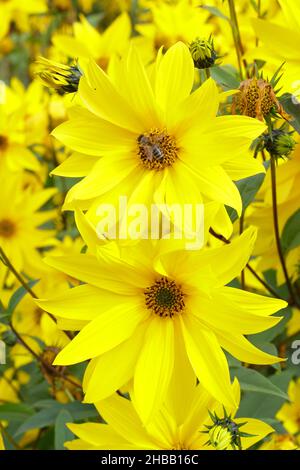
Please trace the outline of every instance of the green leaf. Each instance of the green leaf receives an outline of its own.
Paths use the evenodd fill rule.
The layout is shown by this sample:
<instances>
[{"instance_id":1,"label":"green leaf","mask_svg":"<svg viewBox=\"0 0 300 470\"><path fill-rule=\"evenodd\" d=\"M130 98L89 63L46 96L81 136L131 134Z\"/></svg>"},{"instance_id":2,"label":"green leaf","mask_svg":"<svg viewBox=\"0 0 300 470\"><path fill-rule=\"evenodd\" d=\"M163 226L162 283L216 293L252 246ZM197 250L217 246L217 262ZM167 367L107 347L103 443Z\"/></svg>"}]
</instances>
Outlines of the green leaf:
<instances>
[{"instance_id":1,"label":"green leaf","mask_svg":"<svg viewBox=\"0 0 300 470\"><path fill-rule=\"evenodd\" d=\"M33 408L25 404L19 403L6 403L8 404L4 404L0 405L0 420L7 420L11 422L13 421L18 422L22 422L27 419L34 414L34 412Z\"/></svg>"},{"instance_id":2,"label":"green leaf","mask_svg":"<svg viewBox=\"0 0 300 470\"><path fill-rule=\"evenodd\" d=\"M53 425L59 412L62 408L62 404L56 403L53 407L44 409L31 416L25 420L21 426L17 430L15 435L17 436L24 433L29 430L37 428L38 429L52 425Z\"/></svg>"},{"instance_id":3,"label":"green leaf","mask_svg":"<svg viewBox=\"0 0 300 470\"><path fill-rule=\"evenodd\" d=\"M216 7L205 5L203 5L202 8L208 11L214 16L216 16L220 18L224 19L229 22L230 22L230 18L223 13Z\"/></svg>"},{"instance_id":4,"label":"green leaf","mask_svg":"<svg viewBox=\"0 0 300 470\"><path fill-rule=\"evenodd\" d=\"M299 229L300 225L300 209L296 212L289 218L284 227L281 238L282 248L285 253L294 248L300 245L300 233Z\"/></svg>"},{"instance_id":5,"label":"green leaf","mask_svg":"<svg viewBox=\"0 0 300 470\"><path fill-rule=\"evenodd\" d=\"M66 427L66 424L69 423L73 422L73 418L67 410L61 410L58 415L55 422L55 437L54 442L56 451L57 450L63 450L65 449L64 444L66 441L71 440L74 436L72 432Z\"/></svg>"},{"instance_id":6,"label":"green leaf","mask_svg":"<svg viewBox=\"0 0 300 470\"><path fill-rule=\"evenodd\" d=\"M286 400L282 398L273 396L270 400L269 394L265 394L252 392L250 393L247 392L243 394L242 398L237 415L239 417L247 417L256 418L264 420L269 419L274 419L274 417L280 408ZM279 374L276 374L269 379L272 384L276 386L284 392L286 392L290 381L292 377L291 371L285 371Z\"/></svg>"},{"instance_id":7,"label":"green leaf","mask_svg":"<svg viewBox=\"0 0 300 470\"><path fill-rule=\"evenodd\" d=\"M266 394L282 398L289 401L288 395L275 385L267 378L255 370L243 367L233 369L233 374L236 375L240 383L241 389L244 391L261 393L262 394Z\"/></svg>"},{"instance_id":8,"label":"green leaf","mask_svg":"<svg viewBox=\"0 0 300 470\"><path fill-rule=\"evenodd\" d=\"M43 409L39 411L35 414L26 419L16 432L16 436L17 435L21 434L31 429L38 428L38 429L49 426L54 425L58 415L60 411L64 410L68 411L74 421L77 421L85 419L99 417L98 413L93 405L83 404L79 402L74 402L66 404L62 404L57 402L53 400L52 406L47 399L44 403L42 401Z\"/></svg>"},{"instance_id":9,"label":"green leaf","mask_svg":"<svg viewBox=\"0 0 300 470\"><path fill-rule=\"evenodd\" d=\"M300 104L298 100L291 94L289 93L284 93L279 99L279 101L283 107L284 111L291 116L292 119L288 120L293 128L300 134Z\"/></svg>"},{"instance_id":10,"label":"green leaf","mask_svg":"<svg viewBox=\"0 0 300 470\"><path fill-rule=\"evenodd\" d=\"M228 89L226 90L238 89L240 85L240 82L236 73L235 69L234 69L229 66L215 66L210 69L211 75L214 80L223 88Z\"/></svg>"},{"instance_id":11,"label":"green leaf","mask_svg":"<svg viewBox=\"0 0 300 470\"><path fill-rule=\"evenodd\" d=\"M239 181L235 182L236 186L237 186L241 196L243 207L243 212L247 208L254 199L262 184L265 178L265 173L259 173L259 174L239 180ZM227 207L227 211L232 222L238 219L237 213L234 209Z\"/></svg>"},{"instance_id":12,"label":"green leaf","mask_svg":"<svg viewBox=\"0 0 300 470\"><path fill-rule=\"evenodd\" d=\"M19 303L28 292L23 286L20 286L14 293L10 299L7 309L8 312L13 313L15 309ZM32 280L34 281L30 281L26 284L28 284L29 288L33 288L38 281L39 280Z\"/></svg>"}]
</instances>

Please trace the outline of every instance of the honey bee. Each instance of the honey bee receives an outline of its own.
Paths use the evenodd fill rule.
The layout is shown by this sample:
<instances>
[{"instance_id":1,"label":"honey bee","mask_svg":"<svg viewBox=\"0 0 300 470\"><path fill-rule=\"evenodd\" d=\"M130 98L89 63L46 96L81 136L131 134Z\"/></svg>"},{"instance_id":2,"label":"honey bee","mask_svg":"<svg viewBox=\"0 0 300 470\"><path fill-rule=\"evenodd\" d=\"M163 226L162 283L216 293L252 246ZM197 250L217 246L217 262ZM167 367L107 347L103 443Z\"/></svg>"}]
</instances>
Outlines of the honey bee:
<instances>
[{"instance_id":1,"label":"honey bee","mask_svg":"<svg viewBox=\"0 0 300 470\"><path fill-rule=\"evenodd\" d=\"M162 161L164 157L164 154L158 143L154 143L150 138L143 134L138 137L138 141L140 146L144 152L146 158L150 163L154 159L158 161Z\"/></svg>"}]
</instances>

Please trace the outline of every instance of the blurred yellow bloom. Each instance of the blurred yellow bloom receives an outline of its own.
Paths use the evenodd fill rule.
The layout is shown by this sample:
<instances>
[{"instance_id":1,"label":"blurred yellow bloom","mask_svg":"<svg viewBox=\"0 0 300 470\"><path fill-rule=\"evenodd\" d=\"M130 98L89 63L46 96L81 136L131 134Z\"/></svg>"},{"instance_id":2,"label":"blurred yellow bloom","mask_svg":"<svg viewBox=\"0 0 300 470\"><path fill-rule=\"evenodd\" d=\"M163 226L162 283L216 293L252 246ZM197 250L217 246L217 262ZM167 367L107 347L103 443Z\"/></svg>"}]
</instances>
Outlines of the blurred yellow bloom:
<instances>
[{"instance_id":1,"label":"blurred yellow bloom","mask_svg":"<svg viewBox=\"0 0 300 470\"><path fill-rule=\"evenodd\" d=\"M300 430L300 378L291 381L289 385L288 392L290 402L283 405L281 409L277 412L276 418L282 422L286 430L292 435L298 435Z\"/></svg>"},{"instance_id":2,"label":"blurred yellow bloom","mask_svg":"<svg viewBox=\"0 0 300 470\"><path fill-rule=\"evenodd\" d=\"M136 29L140 34L152 40L157 49L162 46L168 48L177 42L181 41L187 44L199 37L206 38L212 33L212 27L206 23L209 16L207 11L192 5L189 0L180 0L176 3L156 2L149 3L149 7L152 17L149 22L137 24Z\"/></svg>"},{"instance_id":3,"label":"blurred yellow bloom","mask_svg":"<svg viewBox=\"0 0 300 470\"><path fill-rule=\"evenodd\" d=\"M80 16L80 22L73 23L73 37L61 34L55 34L52 39L53 44L60 52L64 53L67 57L83 59L87 59L91 57L105 70L108 66L110 58L115 54L121 54L128 48L131 31L131 26L130 19L127 13L123 13L115 19L113 23L102 33L98 32L89 22L84 16Z\"/></svg>"},{"instance_id":4,"label":"blurred yellow bloom","mask_svg":"<svg viewBox=\"0 0 300 470\"><path fill-rule=\"evenodd\" d=\"M293 0L278 0L283 13L282 18L278 24L261 19L253 19L254 30L257 36L262 43L262 47L252 53L257 59L261 59L267 61L268 66L273 66L273 70L277 68L285 62L284 68L283 85L285 86L285 90L291 93L295 93L299 92L300 84L299 80L300 72L300 63L298 46L300 39L300 2Z\"/></svg>"},{"instance_id":5,"label":"blurred yellow bloom","mask_svg":"<svg viewBox=\"0 0 300 470\"><path fill-rule=\"evenodd\" d=\"M41 262L41 257L38 252L38 248L45 246L49 243L49 239L53 235L53 231L39 228L45 223L56 217L56 210L44 211L38 211L57 191L54 187L34 192L31 188L23 189L22 180L19 175L10 173L7 170L0 173L0 191L1 195L0 212L0 244L6 255L12 263L17 271L24 271L29 275L32 269L37 269Z\"/></svg>"},{"instance_id":6,"label":"blurred yellow bloom","mask_svg":"<svg viewBox=\"0 0 300 470\"><path fill-rule=\"evenodd\" d=\"M270 450L274 451L279 450L295 450L299 448L292 436L288 434L273 434L270 439L261 446L260 446L259 450Z\"/></svg>"},{"instance_id":7,"label":"blurred yellow bloom","mask_svg":"<svg viewBox=\"0 0 300 470\"><path fill-rule=\"evenodd\" d=\"M13 20L15 22L22 31L28 27L26 19L28 15L32 14L36 14L45 13L47 10L47 5L46 0L28 0L24 1L16 0L5 0L0 2L0 13L1 17L0 28L0 38L4 37L8 33L10 25Z\"/></svg>"}]
</instances>

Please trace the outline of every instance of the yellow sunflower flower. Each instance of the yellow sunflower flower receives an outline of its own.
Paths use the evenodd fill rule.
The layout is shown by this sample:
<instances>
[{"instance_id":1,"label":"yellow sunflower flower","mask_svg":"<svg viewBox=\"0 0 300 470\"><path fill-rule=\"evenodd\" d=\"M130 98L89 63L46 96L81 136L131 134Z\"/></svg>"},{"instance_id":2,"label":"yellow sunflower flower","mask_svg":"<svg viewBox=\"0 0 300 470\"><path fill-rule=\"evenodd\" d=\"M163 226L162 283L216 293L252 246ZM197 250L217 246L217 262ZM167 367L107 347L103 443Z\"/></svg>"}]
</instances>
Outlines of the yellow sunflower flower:
<instances>
[{"instance_id":1,"label":"yellow sunflower flower","mask_svg":"<svg viewBox=\"0 0 300 470\"><path fill-rule=\"evenodd\" d=\"M30 150L26 147L26 133L24 127L24 121L18 112L8 114L4 112L4 105L0 103L0 165L1 173L6 170L2 167L8 167L10 171L19 171L23 169L33 170L31 171L39 172L41 167L37 159Z\"/></svg>"},{"instance_id":2,"label":"yellow sunflower flower","mask_svg":"<svg viewBox=\"0 0 300 470\"><path fill-rule=\"evenodd\" d=\"M261 446L260 446L259 450L295 450L299 448L295 442L295 441L291 435L287 434L273 434L270 439Z\"/></svg>"},{"instance_id":3,"label":"yellow sunflower flower","mask_svg":"<svg viewBox=\"0 0 300 470\"><path fill-rule=\"evenodd\" d=\"M95 402L110 395L133 377L136 402L143 421L147 422L163 401L171 379L174 365L174 349L179 340L184 342L184 351L202 385L217 399L227 405L232 406L234 402L226 358L221 348L225 349L240 360L250 363L268 364L277 362L278 358L257 350L244 336L271 328L280 319L269 315L286 306L286 302L261 296L225 286L241 272L249 258L255 241L255 231L249 229L231 244L219 248L188 252L180 249L169 240L163 240L155 244L145 240L123 249L114 243L98 247L97 256L92 255L97 237L93 229L85 225L82 235L92 250L88 254L66 257L48 257L47 261L51 266L79 279L85 283L51 299L36 301L40 307L58 317L63 329L65 320L68 329L82 330L57 357L54 364L66 365L92 359L86 371L84 387L87 402Z\"/></svg>"},{"instance_id":4,"label":"yellow sunflower flower","mask_svg":"<svg viewBox=\"0 0 300 470\"><path fill-rule=\"evenodd\" d=\"M39 228L40 226L54 218L56 215L56 210L44 211L38 211L57 191L55 188L51 188L37 191L32 191L30 187L24 190L22 179L19 174L11 173L3 171L0 177L0 191L1 195L0 212L0 245L9 259L12 263L17 271L25 270L30 275L32 269L38 269L41 264L41 258L37 248L46 246L50 238L53 234L53 231Z\"/></svg>"},{"instance_id":5,"label":"yellow sunflower flower","mask_svg":"<svg viewBox=\"0 0 300 470\"><path fill-rule=\"evenodd\" d=\"M256 59L262 59L267 61L267 65L271 67L275 71L281 64L285 63L283 80L282 84L285 86L285 90L291 93L295 92L299 92L300 84L299 80L300 72L300 67L299 50L298 46L300 39L300 2L293 0L278 0L282 10L283 15L278 23L262 20L264 19L253 19L253 24L254 30L257 36L262 43L262 47L257 50L252 52Z\"/></svg>"},{"instance_id":6,"label":"yellow sunflower flower","mask_svg":"<svg viewBox=\"0 0 300 470\"><path fill-rule=\"evenodd\" d=\"M107 203L108 192L114 189L119 195L130 194L128 203L168 203L200 203L204 200L212 200L234 207L240 214L241 208L241 197L231 178L238 179L242 175L264 172L262 165L248 154L248 148L253 139L264 131L265 125L254 119L243 116L217 116L219 97L215 82L210 79L190 95L194 80L194 66L188 47L178 42L163 56L159 53L155 66L155 75L151 81L135 49L131 49L127 57L115 64L115 69L111 76L106 75L94 62L90 62L87 73L79 82L79 95L86 107L73 109L71 119L54 130L53 135L76 152L100 158L87 177L72 188L67 199L65 207L72 210L79 202L89 208L91 199L104 195ZM86 168L85 157L77 160L76 169Z\"/></svg>"},{"instance_id":7,"label":"yellow sunflower flower","mask_svg":"<svg viewBox=\"0 0 300 470\"><path fill-rule=\"evenodd\" d=\"M137 24L135 28L141 35L152 40L154 46L158 49L162 46L169 47L179 41L182 41L187 44L200 36L206 38L212 33L212 26L207 23L209 12L191 4L190 0L180 0L177 2L170 3L164 2L148 2L147 5L151 13L150 21L145 23Z\"/></svg>"},{"instance_id":8,"label":"yellow sunflower flower","mask_svg":"<svg viewBox=\"0 0 300 470\"><path fill-rule=\"evenodd\" d=\"M177 381L173 383L163 406L150 424L144 425L133 402L116 394L96 404L97 409L107 424L92 423L80 424L68 424L69 429L80 439L67 442L65 446L71 450L100 450L104 449L141 450L203 450L220 449L229 450L237 448L235 443L238 442L241 449L246 450L274 431L269 425L259 420L251 418L235 418L240 399L240 387L236 380L232 387L236 399L237 407L225 409L200 385L196 385L193 373L182 374L182 370L178 369ZM221 418L218 423L213 422L209 412ZM226 441L221 436L220 430L227 436ZM228 417L228 421L225 425L225 412ZM237 429L235 435L230 429ZM244 435L239 438L240 432ZM207 427L211 428L208 433Z\"/></svg>"},{"instance_id":9,"label":"yellow sunflower flower","mask_svg":"<svg viewBox=\"0 0 300 470\"><path fill-rule=\"evenodd\" d=\"M4 444L1 432L0 430L0 450L5 450Z\"/></svg>"},{"instance_id":10,"label":"yellow sunflower flower","mask_svg":"<svg viewBox=\"0 0 300 470\"><path fill-rule=\"evenodd\" d=\"M12 21L16 22L16 23L21 30L26 30L28 26L26 19L31 14L36 14L43 13L47 11L47 6L45 0L28 0L24 1L16 0L2 0L0 3L0 13L1 17L0 30L0 38L4 37L8 33L10 25Z\"/></svg>"},{"instance_id":11,"label":"yellow sunflower flower","mask_svg":"<svg viewBox=\"0 0 300 470\"><path fill-rule=\"evenodd\" d=\"M284 403L282 407L278 412L276 416L277 419L282 422L285 428L291 435L295 435L299 434L300 428L300 378L299 378L290 382L288 390L288 394L290 399L290 403Z\"/></svg>"},{"instance_id":12,"label":"yellow sunflower flower","mask_svg":"<svg viewBox=\"0 0 300 470\"><path fill-rule=\"evenodd\" d=\"M102 33L92 26L84 16L80 16L80 22L75 22L73 26L73 32L74 36L68 36L64 34L54 34L52 41L57 50L69 57L74 58L83 58L87 59L91 56L102 68L106 69L109 63L110 58L115 54L122 54L128 47L131 34L131 22L128 14L124 12L114 20L108 28Z\"/></svg>"}]
</instances>

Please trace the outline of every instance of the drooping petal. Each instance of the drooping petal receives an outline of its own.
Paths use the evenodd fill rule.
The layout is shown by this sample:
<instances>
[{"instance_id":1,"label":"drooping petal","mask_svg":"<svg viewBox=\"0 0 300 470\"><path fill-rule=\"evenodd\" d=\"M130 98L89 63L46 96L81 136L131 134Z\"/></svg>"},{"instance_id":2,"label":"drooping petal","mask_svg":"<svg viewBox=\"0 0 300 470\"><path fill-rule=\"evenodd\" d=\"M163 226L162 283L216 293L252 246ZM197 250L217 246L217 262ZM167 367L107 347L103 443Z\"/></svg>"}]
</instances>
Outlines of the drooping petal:
<instances>
[{"instance_id":1,"label":"drooping petal","mask_svg":"<svg viewBox=\"0 0 300 470\"><path fill-rule=\"evenodd\" d=\"M208 329L192 314L180 315L181 324L186 347L188 356L193 368L203 387L207 389L215 398L226 406L235 406L235 402L232 391L230 380L229 370L225 355L222 350L218 342L214 333Z\"/></svg>"},{"instance_id":2,"label":"drooping petal","mask_svg":"<svg viewBox=\"0 0 300 470\"><path fill-rule=\"evenodd\" d=\"M284 359L271 355L260 350L247 340L244 336L235 334L230 334L227 330L225 334L222 330L215 330L215 333L222 347L227 351L234 357L240 361L252 364L274 364L279 362Z\"/></svg>"},{"instance_id":3,"label":"drooping petal","mask_svg":"<svg viewBox=\"0 0 300 470\"><path fill-rule=\"evenodd\" d=\"M166 396L172 373L174 362L174 326L172 320L173 319L154 317L149 324L145 338L143 348L141 351L134 375L134 389L135 401L138 412L143 422L147 423L162 404Z\"/></svg>"},{"instance_id":4,"label":"drooping petal","mask_svg":"<svg viewBox=\"0 0 300 470\"><path fill-rule=\"evenodd\" d=\"M152 442L150 437L147 433L140 419L133 406L132 402L115 394L110 397L98 403L97 404L97 409L106 422L121 436L126 436L129 441L141 447L149 449L151 448L155 449L158 447Z\"/></svg>"}]
</instances>

